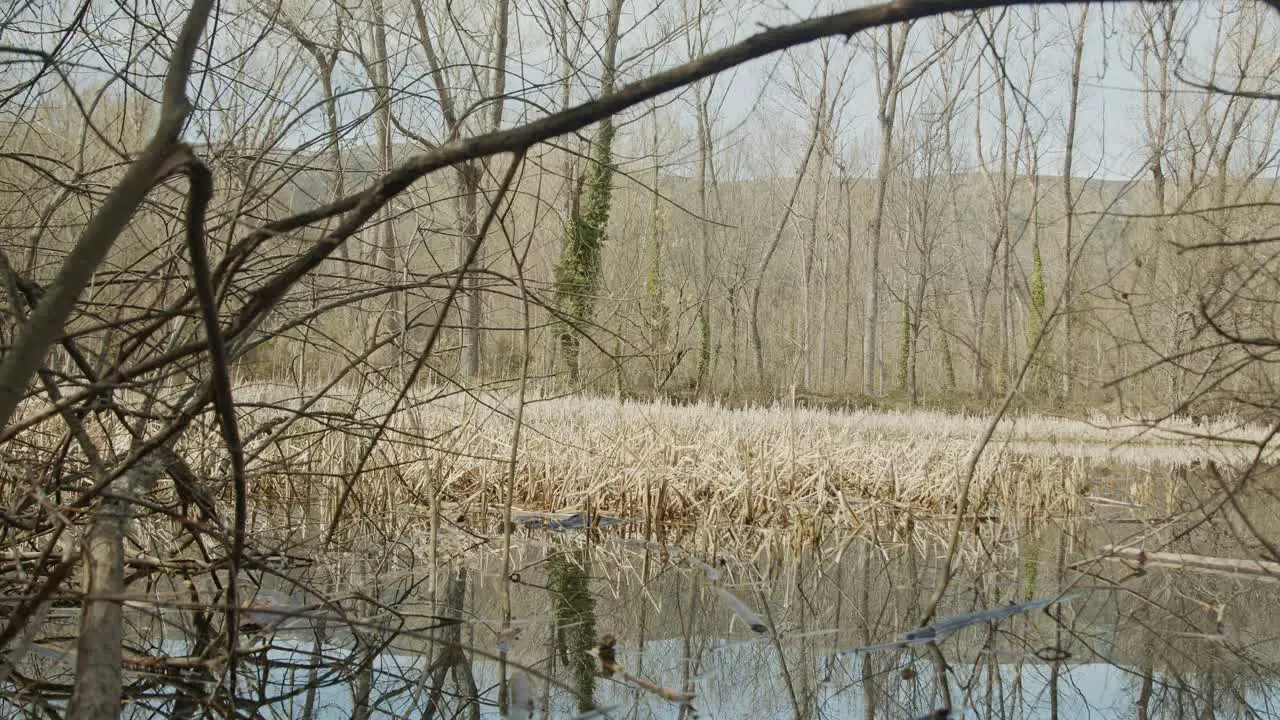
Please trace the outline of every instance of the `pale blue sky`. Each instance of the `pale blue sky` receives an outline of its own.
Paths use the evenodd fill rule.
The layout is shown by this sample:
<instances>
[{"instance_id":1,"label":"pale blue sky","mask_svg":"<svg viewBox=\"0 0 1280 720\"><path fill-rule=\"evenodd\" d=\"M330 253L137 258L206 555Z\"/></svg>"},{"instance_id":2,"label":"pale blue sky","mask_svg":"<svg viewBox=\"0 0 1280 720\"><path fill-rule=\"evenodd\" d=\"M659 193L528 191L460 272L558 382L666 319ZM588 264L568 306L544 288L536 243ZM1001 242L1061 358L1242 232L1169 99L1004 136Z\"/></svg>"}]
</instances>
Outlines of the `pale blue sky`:
<instances>
[{"instance_id":1,"label":"pale blue sky","mask_svg":"<svg viewBox=\"0 0 1280 720\"><path fill-rule=\"evenodd\" d=\"M820 46L816 43L756 60L716 80L722 172L731 175L785 175L794 172L801 153L807 115L804 103L815 97ZM1090 16L1073 175L1123 180L1141 171L1146 158L1141 86L1142 56L1137 51L1137 4L1094 5ZM231 112L235 105L254 106L266 85L284 73L293 76L274 91L308 111L299 119L297 109L282 111L283 145L296 145L321 136L325 126L307 56L295 56L291 42L257 45L243 71L260 86L229 95L224 80L207 74L194 80L203 126L189 134L199 141L203 132L244 131L245 124ZM542 115L560 102L555 80L561 69L548 37L555 29L554 0L516 0L508 88L522 97L506 103L506 125ZM1041 174L1061 173L1070 57L1068 19L1076 17L1077 7L1041 7L1031 123L1041 136ZM1205 80L1219 28L1263 28L1266 41L1254 64L1273 65L1280 34L1280 15L1249 3L1225 3L1234 11L1223 20L1222 2L1179 2L1178 35L1184 74ZM626 0L622 56L630 59L623 82L688 59L686 37L675 31L695 9L699 0ZM828 42L835 65L849 64L837 140L838 149L862 172L873 166L878 140L874 121L876 101L873 67L865 49L872 36L862 34L849 43L839 40ZM440 138L434 95L409 29L408 7L390 2L393 85L407 94L396 97L398 115L430 137ZM853 4L803 1L795 3L700 0L715 19L701 24L711 49L745 38L765 26L848 8ZM953 132L969 169L976 165L974 117L981 101L984 144L990 153L996 100L989 61L983 61L979 76L969 73ZM585 80L574 89L576 100L595 92L604 2L587 0L586 42L581 47ZM1276 103L1258 102L1237 152L1241 160L1275 151L1265 129L1275 126ZM692 153L692 118L687 97L673 102L667 97L664 112L664 149ZM338 91L356 91L344 101L348 118L370 105L364 71L348 53L337 78ZM938 86L936 73L929 73L906 95L900 125L922 117ZM221 55L247 40L246 24L227 13L215 28ZM1013 41L1004 60L1012 81L1022 85L1028 68L1028 41ZM285 5L301 23L323 17L330 0L293 0ZM484 61L483 53L446 38L440 46L447 62ZM919 23L913 33L913 52L917 57L933 43L937 21ZM156 55L143 51L137 68L150 66L151 78L135 74L132 83L156 84L161 66ZM624 127L620 150L639 153L637 133L649 134L647 122ZM464 20L480 42L489 22L482 5ZM950 56L962 60L984 50L973 34ZM1027 34L1031 10L1010 11L1015 34ZM100 70L111 62L88 54L81 61L100 68L82 71L81 78L106 77ZM369 119L348 135L352 143L368 142L374 125ZM1255 89L1278 91L1273 67L1265 80L1251 81ZM1174 98L1193 109L1203 94L1192 90ZM653 55L645 51L660 37L674 38ZM679 153L668 159L667 172L682 172ZM1222 62L1220 82L1230 84L1230 62ZM622 120L640 118L648 110L635 107ZM256 121L250 126L259 137L270 124ZM163 5L165 15L181 15L178 5ZM957 78L970 71L957 61ZM962 18L952 15L947 22L954 28ZM97 26L111 28L109 17Z\"/></svg>"}]
</instances>

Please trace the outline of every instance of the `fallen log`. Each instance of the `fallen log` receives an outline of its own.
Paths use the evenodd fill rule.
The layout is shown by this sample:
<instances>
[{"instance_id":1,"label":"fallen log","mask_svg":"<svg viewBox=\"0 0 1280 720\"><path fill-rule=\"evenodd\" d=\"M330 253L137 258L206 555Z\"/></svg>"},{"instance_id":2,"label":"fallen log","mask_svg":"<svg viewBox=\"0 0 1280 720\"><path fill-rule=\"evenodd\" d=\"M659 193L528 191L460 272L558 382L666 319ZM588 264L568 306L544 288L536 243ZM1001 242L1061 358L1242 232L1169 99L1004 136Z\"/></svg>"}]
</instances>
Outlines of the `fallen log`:
<instances>
[{"instance_id":1,"label":"fallen log","mask_svg":"<svg viewBox=\"0 0 1280 720\"><path fill-rule=\"evenodd\" d=\"M1280 580L1280 563L1263 560L1219 557L1184 553L1162 552L1150 552L1140 548L1126 547L1118 547L1109 545L1103 547L1101 551L1105 559L1133 562L1140 566L1149 565L1199 570Z\"/></svg>"}]
</instances>

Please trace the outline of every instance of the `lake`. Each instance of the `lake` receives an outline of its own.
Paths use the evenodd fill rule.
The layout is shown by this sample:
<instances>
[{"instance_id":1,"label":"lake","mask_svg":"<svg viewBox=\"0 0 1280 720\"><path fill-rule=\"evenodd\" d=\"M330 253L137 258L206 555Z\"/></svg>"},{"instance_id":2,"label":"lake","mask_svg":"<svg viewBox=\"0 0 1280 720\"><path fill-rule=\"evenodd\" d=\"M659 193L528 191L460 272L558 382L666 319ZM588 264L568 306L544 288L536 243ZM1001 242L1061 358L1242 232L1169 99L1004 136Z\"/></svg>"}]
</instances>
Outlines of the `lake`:
<instances>
[{"instance_id":1,"label":"lake","mask_svg":"<svg viewBox=\"0 0 1280 720\"><path fill-rule=\"evenodd\" d=\"M245 615L238 678L238 715L258 717L917 718L1280 717L1280 587L1270 565L1217 567L1211 561L1251 546L1240 524L1217 519L1194 526L1183 513L1105 506L1089 519L966 522L947 591L923 628L921 623L941 575L951 523L897 517L862 535L805 537L785 529L674 526L659 534L627 522L606 528L579 522L527 522L513 533L510 573L504 573L501 538L488 540L471 530L448 530L432 574L423 537L369 538L360 551L327 552L283 569L248 573L245 580L262 589ZM217 596L206 575L186 584L169 573L130 587L126 717L201 717L224 712L226 694L217 692L219 615L192 611ZM40 642L15 674L17 694L6 694L5 716L19 717L64 704L69 685L74 613L54 607ZM1103 547L1126 545L1151 551L1147 557L1102 558Z\"/></svg>"}]
</instances>

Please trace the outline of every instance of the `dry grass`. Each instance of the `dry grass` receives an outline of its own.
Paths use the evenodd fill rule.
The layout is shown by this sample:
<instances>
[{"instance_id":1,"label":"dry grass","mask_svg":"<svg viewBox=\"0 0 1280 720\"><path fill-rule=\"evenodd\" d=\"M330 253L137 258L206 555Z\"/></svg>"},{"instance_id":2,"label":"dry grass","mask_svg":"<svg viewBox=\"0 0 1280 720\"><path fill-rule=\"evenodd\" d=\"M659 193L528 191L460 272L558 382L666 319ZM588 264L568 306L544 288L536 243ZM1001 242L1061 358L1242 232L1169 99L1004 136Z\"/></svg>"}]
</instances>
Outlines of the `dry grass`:
<instances>
[{"instance_id":1,"label":"dry grass","mask_svg":"<svg viewBox=\"0 0 1280 720\"><path fill-rule=\"evenodd\" d=\"M771 526L823 522L856 527L882 507L938 516L952 513L965 461L987 419L933 413L836 412L772 408L733 410L704 405L680 406L575 398L537 401L528 406L517 471L515 505L532 510L585 509L636 517L661 514L664 519ZM425 390L413 393L394 416L355 483L350 512L368 519L421 517L434 493L462 513L490 512L500 501L513 427L514 398L506 396L463 396ZM1209 458L1226 465L1244 462L1253 454L1248 446L1188 439L1179 432L1229 431L1246 440L1261 431L1249 428L1209 428L1173 423L1170 430L1150 432L1135 426L1107 429L1103 424L1032 416L1006 421L980 462L973 488L973 513L1075 513L1084 509L1081 497L1096 491L1094 480L1117 465L1140 465L1150 474ZM277 521L326 517L394 399L389 393L341 385L317 399L284 383L247 382L236 391L250 454L254 504L265 518L285 512ZM208 423L187 433L178 449L199 472L214 479L225 473L225 462L215 429Z\"/></svg>"}]
</instances>

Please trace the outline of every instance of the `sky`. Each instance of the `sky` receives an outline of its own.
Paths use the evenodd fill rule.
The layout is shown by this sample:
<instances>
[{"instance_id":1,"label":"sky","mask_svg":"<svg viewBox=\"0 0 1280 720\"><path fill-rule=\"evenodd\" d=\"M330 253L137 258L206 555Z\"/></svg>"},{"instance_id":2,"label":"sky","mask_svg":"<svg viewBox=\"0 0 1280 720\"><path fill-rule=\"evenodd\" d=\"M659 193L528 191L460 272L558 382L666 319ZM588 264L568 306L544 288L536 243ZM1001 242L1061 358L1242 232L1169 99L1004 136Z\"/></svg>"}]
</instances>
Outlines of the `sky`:
<instances>
[{"instance_id":1,"label":"sky","mask_svg":"<svg viewBox=\"0 0 1280 720\"><path fill-rule=\"evenodd\" d=\"M1143 60L1155 61L1137 48L1133 5L1094 5L1088 17L1072 175L1122 181L1142 172L1148 158L1144 119ZM1039 9L1041 31L1034 50L1035 80L1029 93L1031 126L1044 133L1041 143L1041 174L1061 175L1065 146L1071 55L1069 21L1076 22L1078 6L1053 6ZM726 97L724 126L785 123L793 137L792 162L797 162L805 122L795 95L775 81L795 74L792 64L812 74L819 63L815 44L748 64L737 74ZM844 90L849 99L843 118L847 143L857 146L865 168L873 167L877 147L875 67L861 51L849 71ZM1186 3L1182 7L1175 33L1182 75L1190 79L1206 80L1222 12L1212 4ZM974 119L981 107L983 133L988 143L997 135L996 92L993 86L994 75L988 58L975 72L962 67L957 70L969 73L955 130L958 143L967 143L969 169L976 168ZM1029 39L1030 10L1015 11L1015 38L1006 47L998 35L994 39L1010 80L1025 88L1031 45ZM923 117L931 95L937 95L936 76L925 76L906 94L899 121ZM920 58L929 51L935 28L916 26L911 37L913 54ZM1193 108L1203 100L1202 92L1173 80L1178 92L1174 100ZM1280 15L1263 9L1262 33L1273 41L1280 40ZM861 35L847 45L841 40L834 43L837 56L872 40ZM1275 62L1265 43L1254 64ZM1276 91L1280 86L1275 74L1259 85ZM772 11L777 18L801 16L794 9ZM816 95L814 80L805 99L811 102ZM953 53L973 58L974 47ZM1016 113L1016 96L1010 95L1010 112ZM1219 84L1231 84L1232 79L1219 73Z\"/></svg>"},{"instance_id":2,"label":"sky","mask_svg":"<svg viewBox=\"0 0 1280 720\"><path fill-rule=\"evenodd\" d=\"M883 34L875 30L846 41L840 37L763 57L715 79L711 86L721 178L779 177L795 174L801 155L824 47L830 55L833 87L842 76L834 146L854 173L871 174L878 148L876 68L867 49ZM990 160L998 130L991 48L1001 55L1003 73L1022 90L1009 96L1011 114L1026 99L1031 128L1040 138L1040 173L1061 175L1066 133L1071 23L1077 16L1078 6L1012 10L988 44L969 32L950 54L952 78L962 86L953 128L960 172L978 169L978 128ZM295 147L317 139L325 129L319 91L309 57L278 35L262 44L254 32L263 15L250 12L248 22L235 16L266 0L227 0L220 21L211 25L217 67L192 79L198 112L192 139L207 142L232 133L243 143L275 139L280 146ZM1073 176L1123 181L1143 172L1148 158L1141 77L1149 57L1138 46L1137 4L1093 5L1088 20ZM624 0L622 83L688 60L694 49L683 28L696 26L711 51L766 28L855 6L851 3L820 0ZM1208 80L1214 45L1232 33L1260 31L1260 48L1249 70L1250 88L1280 91L1274 48L1280 41L1280 15L1246 0L1179 2L1173 53L1184 76ZM559 107L561 64L551 43L560 7L556 0L513 0L513 17L505 127L531 119ZM386 0L398 118L430 137L441 138L438 107L415 39L411 6ZM429 16L432 28L451 28L434 38L446 64L484 63L489 4L448 4L463 17ZM690 95L659 98L664 172L692 175L695 149ZM582 74L572 94L576 103L597 92L605 0L575 0L585 19L575 42ZM94 31L140 59L129 79L134 88L157 85L165 56L164 44L139 50L138 30L118 17L94 18ZM925 122L940 103L939 69L934 64L905 92L897 127ZM353 53L343 53L335 80L346 116L353 117L371 106L367 75ZM284 0L280 11L322 43L329 34L331 0ZM1256 101L1241 148L1256 156L1275 151L1267 128L1275 128L1277 102ZM622 114L619 154L641 156L651 131L645 106ZM105 83L115 60L99 53L77 54L79 81L89 86ZM926 21L913 28L907 65L914 68L940 38L938 21ZM267 122L249 112L273 94L294 107ZM57 36L9 32L3 39L17 44L51 46ZM1201 92L1182 85L1174 99L1189 114L1204 98ZM374 123L366 119L348 134L348 144L371 143ZM1230 56L1224 56L1217 82L1232 84ZM32 30L56 25L49 16L30 20ZM165 5L160 12L175 21L183 8ZM953 29L967 18L952 14L944 21ZM481 98L461 93L463 106ZM114 92L124 92L117 77L111 81ZM1025 89L1033 61L1034 81ZM1032 19L1040 23L1032 41Z\"/></svg>"}]
</instances>

